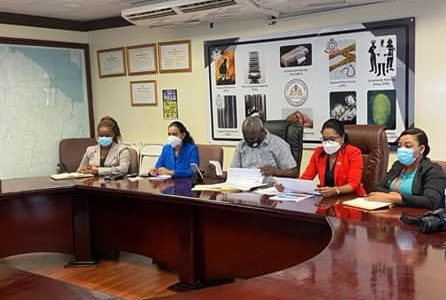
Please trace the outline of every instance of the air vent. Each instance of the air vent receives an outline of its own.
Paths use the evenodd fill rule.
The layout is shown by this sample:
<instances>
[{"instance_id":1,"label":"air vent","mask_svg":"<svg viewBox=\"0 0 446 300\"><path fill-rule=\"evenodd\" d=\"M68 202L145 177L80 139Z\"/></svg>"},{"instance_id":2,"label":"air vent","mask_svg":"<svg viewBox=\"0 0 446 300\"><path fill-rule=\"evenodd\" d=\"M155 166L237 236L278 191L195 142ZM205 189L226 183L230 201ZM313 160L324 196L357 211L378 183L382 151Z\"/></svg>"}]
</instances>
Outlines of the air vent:
<instances>
[{"instance_id":1,"label":"air vent","mask_svg":"<svg viewBox=\"0 0 446 300\"><path fill-rule=\"evenodd\" d=\"M164 8L166 9L162 9L150 11L142 13L138 13L127 15L127 19L134 21L143 20L154 19L169 16L176 15L177 13L171 8Z\"/></svg>"},{"instance_id":2,"label":"air vent","mask_svg":"<svg viewBox=\"0 0 446 300\"><path fill-rule=\"evenodd\" d=\"M183 13L187 13L201 11L218 8L235 5L237 4L235 0L214 0L210 1L205 1L191 4L183 5L178 7Z\"/></svg>"},{"instance_id":3,"label":"air vent","mask_svg":"<svg viewBox=\"0 0 446 300\"><path fill-rule=\"evenodd\" d=\"M128 0L128 2L132 7L138 6L150 4L160 4L166 1L160 0Z\"/></svg>"}]
</instances>

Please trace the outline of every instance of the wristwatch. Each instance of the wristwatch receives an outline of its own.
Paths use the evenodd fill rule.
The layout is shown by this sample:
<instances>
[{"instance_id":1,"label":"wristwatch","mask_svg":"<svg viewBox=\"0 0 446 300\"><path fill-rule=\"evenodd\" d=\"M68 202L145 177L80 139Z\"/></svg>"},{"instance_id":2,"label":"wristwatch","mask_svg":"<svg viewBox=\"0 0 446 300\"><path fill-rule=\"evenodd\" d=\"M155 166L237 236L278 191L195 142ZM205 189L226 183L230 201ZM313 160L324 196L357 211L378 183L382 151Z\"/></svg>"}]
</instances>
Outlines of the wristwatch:
<instances>
[{"instance_id":1,"label":"wristwatch","mask_svg":"<svg viewBox=\"0 0 446 300\"><path fill-rule=\"evenodd\" d=\"M337 187L335 187L336 195L340 195L341 192L340 191Z\"/></svg>"}]
</instances>

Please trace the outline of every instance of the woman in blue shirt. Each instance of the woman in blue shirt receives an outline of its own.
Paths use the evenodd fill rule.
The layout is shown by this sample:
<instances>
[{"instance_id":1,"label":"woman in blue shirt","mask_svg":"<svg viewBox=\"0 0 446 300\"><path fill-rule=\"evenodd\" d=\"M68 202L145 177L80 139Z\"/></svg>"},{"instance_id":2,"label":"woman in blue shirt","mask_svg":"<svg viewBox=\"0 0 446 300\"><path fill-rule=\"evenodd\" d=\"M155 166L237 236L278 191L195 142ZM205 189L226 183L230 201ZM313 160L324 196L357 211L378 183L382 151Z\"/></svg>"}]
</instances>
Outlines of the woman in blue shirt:
<instances>
[{"instance_id":1,"label":"woman in blue shirt","mask_svg":"<svg viewBox=\"0 0 446 300\"><path fill-rule=\"evenodd\" d=\"M417 128L412 128L402 132L398 140L397 160L392 166L390 170L375 187L375 192L368 194L368 199L378 201L384 201L410 207L417 207L435 209L444 207L444 194L446 186L446 179L441 168L438 164L432 162L427 156L430 151L427 134L422 130Z\"/></svg>"},{"instance_id":2,"label":"woman in blue shirt","mask_svg":"<svg viewBox=\"0 0 446 300\"><path fill-rule=\"evenodd\" d=\"M185 177L192 177L193 173L191 166L191 163L199 164L199 158L198 149L194 142L194 141L187 129L180 121L173 121L168 127L168 142L163 146L161 154L154 168L149 171L150 175L154 176L161 175L171 175L176 178Z\"/></svg>"}]
</instances>

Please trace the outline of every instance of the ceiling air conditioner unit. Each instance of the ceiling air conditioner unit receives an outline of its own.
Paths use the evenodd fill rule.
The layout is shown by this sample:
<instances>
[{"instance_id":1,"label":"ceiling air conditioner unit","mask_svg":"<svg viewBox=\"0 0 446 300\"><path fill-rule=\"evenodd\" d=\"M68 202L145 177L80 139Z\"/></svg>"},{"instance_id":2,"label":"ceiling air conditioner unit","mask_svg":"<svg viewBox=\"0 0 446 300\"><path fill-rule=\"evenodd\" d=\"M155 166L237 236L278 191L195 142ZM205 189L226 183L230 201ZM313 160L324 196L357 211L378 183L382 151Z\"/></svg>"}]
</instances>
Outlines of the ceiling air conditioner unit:
<instances>
[{"instance_id":1,"label":"ceiling air conditioner unit","mask_svg":"<svg viewBox=\"0 0 446 300\"><path fill-rule=\"evenodd\" d=\"M142 5L122 10L121 16L132 24L145 26L156 27L183 24L187 24L205 22L212 22L245 15L277 15L278 13L261 7L253 0L169 0L165 1L151 0L135 2Z\"/></svg>"}]
</instances>

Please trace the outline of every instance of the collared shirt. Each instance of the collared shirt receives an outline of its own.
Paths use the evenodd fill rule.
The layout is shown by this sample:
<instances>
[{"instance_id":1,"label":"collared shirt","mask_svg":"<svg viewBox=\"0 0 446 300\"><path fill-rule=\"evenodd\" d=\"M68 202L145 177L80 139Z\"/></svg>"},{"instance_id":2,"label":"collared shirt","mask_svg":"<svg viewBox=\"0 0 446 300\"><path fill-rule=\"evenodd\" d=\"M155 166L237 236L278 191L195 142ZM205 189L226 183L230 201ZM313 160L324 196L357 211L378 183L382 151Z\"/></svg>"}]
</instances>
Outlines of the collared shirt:
<instances>
[{"instance_id":1,"label":"collared shirt","mask_svg":"<svg viewBox=\"0 0 446 300\"><path fill-rule=\"evenodd\" d=\"M265 139L261 142L259 146L255 148L251 147L243 140L238 143L231 166L233 168L255 168L270 165L274 167L278 167L279 169L284 170L295 168L297 165L292 155L289 144L279 137L268 132L267 133Z\"/></svg>"}]
</instances>

